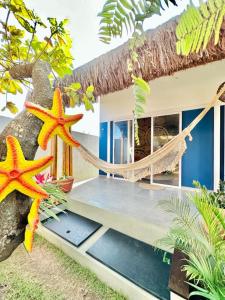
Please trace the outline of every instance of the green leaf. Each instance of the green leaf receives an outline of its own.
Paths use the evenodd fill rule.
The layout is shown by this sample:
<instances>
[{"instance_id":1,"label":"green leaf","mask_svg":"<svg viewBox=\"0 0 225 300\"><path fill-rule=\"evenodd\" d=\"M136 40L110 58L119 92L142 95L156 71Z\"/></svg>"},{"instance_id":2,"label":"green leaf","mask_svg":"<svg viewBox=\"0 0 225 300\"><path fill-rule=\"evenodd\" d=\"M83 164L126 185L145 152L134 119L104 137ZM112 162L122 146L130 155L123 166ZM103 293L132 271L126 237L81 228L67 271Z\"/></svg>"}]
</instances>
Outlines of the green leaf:
<instances>
[{"instance_id":1,"label":"green leaf","mask_svg":"<svg viewBox=\"0 0 225 300\"><path fill-rule=\"evenodd\" d=\"M77 104L79 104L79 95L77 94L73 94L71 95L70 93L70 107L74 108L76 105Z\"/></svg>"},{"instance_id":2,"label":"green leaf","mask_svg":"<svg viewBox=\"0 0 225 300\"><path fill-rule=\"evenodd\" d=\"M219 40L220 31L223 21L225 13L225 5L223 5L222 8L219 13L215 26L215 38L214 43L215 45L218 44Z\"/></svg>"},{"instance_id":3,"label":"green leaf","mask_svg":"<svg viewBox=\"0 0 225 300\"><path fill-rule=\"evenodd\" d=\"M18 109L14 103L9 101L9 102L6 103L6 108L13 114L14 114L18 113Z\"/></svg>"},{"instance_id":4,"label":"green leaf","mask_svg":"<svg viewBox=\"0 0 225 300\"><path fill-rule=\"evenodd\" d=\"M94 86L92 85L91 85L87 87L86 92L86 93L90 93L93 94L94 90Z\"/></svg>"},{"instance_id":5,"label":"green leaf","mask_svg":"<svg viewBox=\"0 0 225 300\"><path fill-rule=\"evenodd\" d=\"M133 7L132 6L129 1L125 0L121 0L121 4L127 9L130 10L132 10Z\"/></svg>"},{"instance_id":6,"label":"green leaf","mask_svg":"<svg viewBox=\"0 0 225 300\"><path fill-rule=\"evenodd\" d=\"M206 49L207 46L211 36L213 32L213 28L215 19L215 15L213 14L210 18L208 22L207 28L205 34L203 44L203 50Z\"/></svg>"},{"instance_id":7,"label":"green leaf","mask_svg":"<svg viewBox=\"0 0 225 300\"><path fill-rule=\"evenodd\" d=\"M130 0L110 0L105 2L101 12L97 15L101 18L100 21L101 26L99 32L100 40L106 43L109 43L113 37L122 36L124 29L128 32L133 30L134 32L143 31L142 24L144 20L150 17L155 14L160 14L160 10L162 6L162 3L173 3L173 5L177 5L176 4L175 0L160 0L154 1L136 0L138 1Z\"/></svg>"},{"instance_id":8,"label":"green leaf","mask_svg":"<svg viewBox=\"0 0 225 300\"><path fill-rule=\"evenodd\" d=\"M27 20L20 16L16 14L15 15L15 16L17 20L23 28L25 28L28 32L33 33L34 31L34 27L30 25L30 24Z\"/></svg>"},{"instance_id":9,"label":"green leaf","mask_svg":"<svg viewBox=\"0 0 225 300\"><path fill-rule=\"evenodd\" d=\"M80 90L81 88L81 84L78 82L74 82L76 83L73 83L68 87L71 88L76 91Z\"/></svg>"},{"instance_id":10,"label":"green leaf","mask_svg":"<svg viewBox=\"0 0 225 300\"><path fill-rule=\"evenodd\" d=\"M50 24L55 27L58 25L57 19L55 18L49 18L51 17L47 18Z\"/></svg>"},{"instance_id":11,"label":"green leaf","mask_svg":"<svg viewBox=\"0 0 225 300\"><path fill-rule=\"evenodd\" d=\"M60 220L58 216L50 209L45 205L44 206L43 201L40 205L40 207L43 211L43 212L47 214L47 216L51 217L60 222Z\"/></svg>"},{"instance_id":12,"label":"green leaf","mask_svg":"<svg viewBox=\"0 0 225 300\"><path fill-rule=\"evenodd\" d=\"M188 55L192 52L198 52L201 50L205 50L207 46L210 41L213 34L215 35L214 43L217 44L219 40L219 36L225 13L225 6L223 0L209 0L205 3L201 3L200 7L196 7L192 4L188 7L186 11L181 15L179 22L176 29L176 35L178 40L177 45L177 53L179 54Z\"/></svg>"},{"instance_id":13,"label":"green leaf","mask_svg":"<svg viewBox=\"0 0 225 300\"><path fill-rule=\"evenodd\" d=\"M134 77L133 75L133 78L135 82L135 84L139 86L143 92L147 93L145 94L150 94L150 87L148 83L140 77Z\"/></svg>"}]
</instances>

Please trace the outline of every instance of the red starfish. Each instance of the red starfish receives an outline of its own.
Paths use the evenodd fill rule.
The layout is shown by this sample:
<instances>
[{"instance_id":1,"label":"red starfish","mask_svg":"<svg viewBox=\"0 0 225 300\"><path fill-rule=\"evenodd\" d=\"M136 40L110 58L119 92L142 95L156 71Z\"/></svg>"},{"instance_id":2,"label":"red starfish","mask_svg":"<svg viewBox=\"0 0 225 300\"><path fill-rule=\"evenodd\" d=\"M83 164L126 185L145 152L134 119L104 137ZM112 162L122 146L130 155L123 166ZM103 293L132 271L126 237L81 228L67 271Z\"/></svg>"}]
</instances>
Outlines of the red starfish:
<instances>
[{"instance_id":1,"label":"red starfish","mask_svg":"<svg viewBox=\"0 0 225 300\"><path fill-rule=\"evenodd\" d=\"M39 198L48 198L48 194L37 184L35 182L32 177L37 174L48 166L49 166L52 161L53 157L49 156L38 160L33 161L29 161L25 159L19 142L16 138L12 136L8 136L6 139L7 151L7 155L6 160L0 163L0 202L10 193L15 190L17 190L26 195L34 199Z\"/></svg>"},{"instance_id":2,"label":"red starfish","mask_svg":"<svg viewBox=\"0 0 225 300\"><path fill-rule=\"evenodd\" d=\"M55 92L54 92L52 109L50 110L44 108L38 105L34 104L30 102L25 102L25 106L27 110L40 119L44 122L44 124L41 130L38 138L38 142L42 149L46 150L48 142L54 135L59 135L67 144L73 146L78 147L80 146L79 142L75 140L69 132L69 128L83 117L83 114L72 115L72 116L65 115L62 100L62 96L59 88L56 88Z\"/></svg>"}]
</instances>

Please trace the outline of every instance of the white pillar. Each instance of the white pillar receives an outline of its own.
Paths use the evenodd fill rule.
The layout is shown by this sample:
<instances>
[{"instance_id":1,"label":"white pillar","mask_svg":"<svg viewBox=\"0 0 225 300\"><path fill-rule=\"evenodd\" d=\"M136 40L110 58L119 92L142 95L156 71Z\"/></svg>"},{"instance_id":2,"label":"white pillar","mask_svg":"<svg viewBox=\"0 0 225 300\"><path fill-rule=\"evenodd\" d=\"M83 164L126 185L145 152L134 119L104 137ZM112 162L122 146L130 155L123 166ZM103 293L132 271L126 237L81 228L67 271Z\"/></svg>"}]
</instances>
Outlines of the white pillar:
<instances>
[{"instance_id":1,"label":"white pillar","mask_svg":"<svg viewBox=\"0 0 225 300\"><path fill-rule=\"evenodd\" d=\"M113 150L111 149L110 148L110 122L111 121L107 122L107 162L110 162L110 152ZM107 173L107 178L110 178L110 173Z\"/></svg>"},{"instance_id":2,"label":"white pillar","mask_svg":"<svg viewBox=\"0 0 225 300\"><path fill-rule=\"evenodd\" d=\"M219 185L220 175L220 105L216 105L214 108L214 190L218 190L217 189Z\"/></svg>"}]
</instances>

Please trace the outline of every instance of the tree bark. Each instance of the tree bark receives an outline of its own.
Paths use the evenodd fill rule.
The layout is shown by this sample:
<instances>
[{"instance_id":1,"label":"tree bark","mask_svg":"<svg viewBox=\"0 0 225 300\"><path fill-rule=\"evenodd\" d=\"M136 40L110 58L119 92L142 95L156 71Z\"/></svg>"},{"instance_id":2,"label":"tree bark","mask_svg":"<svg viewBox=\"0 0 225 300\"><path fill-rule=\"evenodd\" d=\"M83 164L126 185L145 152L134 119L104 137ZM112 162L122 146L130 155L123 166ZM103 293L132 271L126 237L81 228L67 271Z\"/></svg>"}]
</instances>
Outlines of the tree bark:
<instances>
[{"instance_id":1,"label":"tree bark","mask_svg":"<svg viewBox=\"0 0 225 300\"><path fill-rule=\"evenodd\" d=\"M11 254L24 239L24 234L27 223L27 217L30 207L31 202L28 197L16 191L14 191L5 198L0 204L0 261L4 260L10 256ZM42 121L26 111L22 111L15 119L13 119L0 135L0 161L4 161L6 157L6 144L5 140L8 135L12 135L18 139L22 147L25 158L29 160L33 160L38 148L37 138L39 134L42 125ZM11 76L16 79L32 78L33 90L29 100L42 106L49 108L52 106L52 102L53 92L48 77L50 70L48 63L42 61L38 61L34 64L21 66L21 65L14 67L10 72Z\"/></svg>"}]
</instances>

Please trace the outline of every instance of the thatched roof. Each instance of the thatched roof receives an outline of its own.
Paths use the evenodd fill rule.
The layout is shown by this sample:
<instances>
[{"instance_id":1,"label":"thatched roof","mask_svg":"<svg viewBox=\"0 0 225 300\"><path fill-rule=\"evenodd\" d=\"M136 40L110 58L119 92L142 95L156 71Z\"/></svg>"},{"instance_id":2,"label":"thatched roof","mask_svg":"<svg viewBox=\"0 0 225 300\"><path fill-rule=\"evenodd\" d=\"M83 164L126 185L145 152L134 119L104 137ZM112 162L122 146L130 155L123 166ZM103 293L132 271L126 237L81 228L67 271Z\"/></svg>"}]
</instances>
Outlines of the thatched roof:
<instances>
[{"instance_id":1,"label":"thatched roof","mask_svg":"<svg viewBox=\"0 0 225 300\"><path fill-rule=\"evenodd\" d=\"M170 75L178 71L183 70L215 61L220 60L225 58L225 25L221 31L221 36L219 44L215 47L212 42L208 47L207 50L199 54L194 54L187 57L176 55L176 38L175 31L177 22L177 18L174 18L158 27L155 29L146 31L146 41L144 46L139 49L139 60L141 68L142 77L147 81L149 81L162 76ZM92 83L95 87L95 95L102 95L128 88L132 83L129 73L127 71L127 58L129 57L128 42L107 53L102 55L86 64L74 70L73 75L67 77L62 80L61 84L65 86L73 82L80 82L84 89L85 88Z\"/></svg>"}]
</instances>

